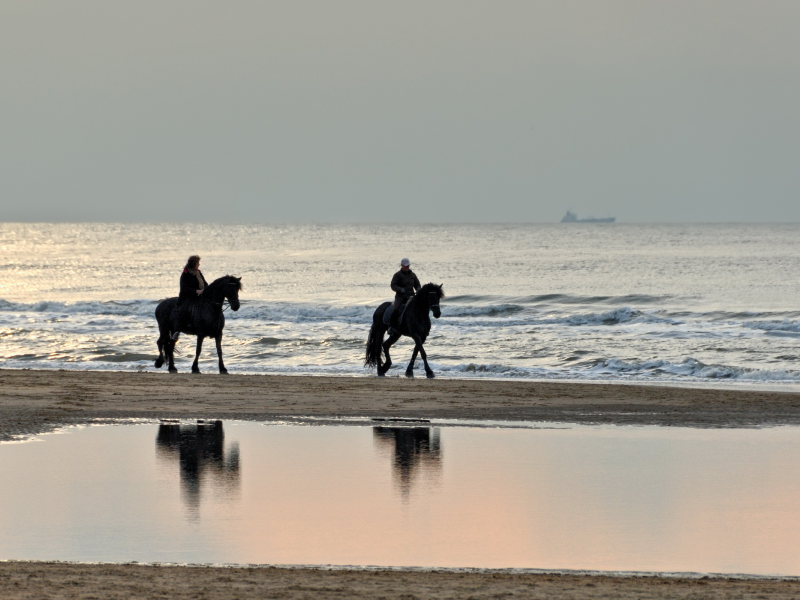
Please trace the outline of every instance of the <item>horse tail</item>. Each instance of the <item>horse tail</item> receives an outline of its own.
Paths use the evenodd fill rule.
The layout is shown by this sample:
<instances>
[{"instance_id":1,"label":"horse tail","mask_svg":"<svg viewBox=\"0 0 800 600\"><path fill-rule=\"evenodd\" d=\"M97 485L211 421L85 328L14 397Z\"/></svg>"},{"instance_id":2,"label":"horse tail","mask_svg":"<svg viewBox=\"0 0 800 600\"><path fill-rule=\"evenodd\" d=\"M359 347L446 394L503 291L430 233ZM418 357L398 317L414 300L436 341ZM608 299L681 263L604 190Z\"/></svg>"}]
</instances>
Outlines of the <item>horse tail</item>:
<instances>
[{"instance_id":1,"label":"horse tail","mask_svg":"<svg viewBox=\"0 0 800 600\"><path fill-rule=\"evenodd\" d=\"M159 354L154 363L155 368L161 368L165 362L164 350L166 345L170 342L170 326L169 319L172 308L177 301L177 298L173 298L162 301L158 304L155 311L155 315L159 329L159 337L157 341L157 345L159 350Z\"/></svg>"},{"instance_id":2,"label":"horse tail","mask_svg":"<svg viewBox=\"0 0 800 600\"><path fill-rule=\"evenodd\" d=\"M379 317L377 316L378 310L373 316L373 323L370 329L366 346L366 352L364 364L365 367L379 367L381 363L383 336L385 329L382 319L382 315Z\"/></svg>"}]
</instances>

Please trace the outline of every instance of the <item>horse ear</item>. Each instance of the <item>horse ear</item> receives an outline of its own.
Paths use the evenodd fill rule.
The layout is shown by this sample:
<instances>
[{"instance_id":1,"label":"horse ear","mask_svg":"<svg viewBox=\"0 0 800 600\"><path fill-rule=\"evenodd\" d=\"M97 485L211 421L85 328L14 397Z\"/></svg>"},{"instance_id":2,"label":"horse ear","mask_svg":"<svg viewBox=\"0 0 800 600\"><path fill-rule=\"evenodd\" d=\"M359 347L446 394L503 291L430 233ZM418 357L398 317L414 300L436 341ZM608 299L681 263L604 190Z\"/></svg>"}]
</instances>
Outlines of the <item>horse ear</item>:
<instances>
[{"instance_id":1,"label":"horse ear","mask_svg":"<svg viewBox=\"0 0 800 600\"><path fill-rule=\"evenodd\" d=\"M242 277L238 277L237 279L236 277L237 282L241 282Z\"/></svg>"}]
</instances>

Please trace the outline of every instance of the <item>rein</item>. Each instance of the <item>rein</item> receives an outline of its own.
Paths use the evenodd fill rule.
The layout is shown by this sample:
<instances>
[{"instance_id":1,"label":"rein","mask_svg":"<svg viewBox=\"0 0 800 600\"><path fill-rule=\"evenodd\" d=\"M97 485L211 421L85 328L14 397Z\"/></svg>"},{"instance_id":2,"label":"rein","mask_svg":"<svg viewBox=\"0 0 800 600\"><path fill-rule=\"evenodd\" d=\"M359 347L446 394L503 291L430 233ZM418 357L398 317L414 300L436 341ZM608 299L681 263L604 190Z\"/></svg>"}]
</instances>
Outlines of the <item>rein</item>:
<instances>
[{"instance_id":1,"label":"rein","mask_svg":"<svg viewBox=\"0 0 800 600\"><path fill-rule=\"evenodd\" d=\"M206 299L202 299L208 304L210 304L216 307L221 308L221 311L224 312L230 308L230 303L224 299L222 302L218 302Z\"/></svg>"},{"instance_id":2,"label":"rein","mask_svg":"<svg viewBox=\"0 0 800 600\"><path fill-rule=\"evenodd\" d=\"M223 294L223 300L219 302L208 298L204 298L201 294L200 299L207 303L212 305L220 309L220 311L224 313L226 311L230 308L230 304L226 297ZM235 285L233 282L228 282L224 284L224 286Z\"/></svg>"},{"instance_id":3,"label":"rein","mask_svg":"<svg viewBox=\"0 0 800 600\"><path fill-rule=\"evenodd\" d=\"M434 308L440 308L440 300L437 295L436 299L435 300L436 304L429 304L427 310L430 311ZM415 294L411 299L410 303L412 303L420 296L419 294ZM436 293L434 292L428 292L429 295L436 295Z\"/></svg>"}]
</instances>

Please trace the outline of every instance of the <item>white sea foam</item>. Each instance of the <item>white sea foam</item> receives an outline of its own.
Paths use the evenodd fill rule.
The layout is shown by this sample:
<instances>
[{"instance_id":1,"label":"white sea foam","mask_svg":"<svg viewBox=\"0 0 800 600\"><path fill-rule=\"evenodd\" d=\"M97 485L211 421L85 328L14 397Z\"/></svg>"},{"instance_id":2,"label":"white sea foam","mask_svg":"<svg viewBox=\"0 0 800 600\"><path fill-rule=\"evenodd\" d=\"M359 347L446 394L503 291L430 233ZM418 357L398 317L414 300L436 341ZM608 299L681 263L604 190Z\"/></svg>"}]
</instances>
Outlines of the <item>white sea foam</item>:
<instances>
[{"instance_id":1,"label":"white sea foam","mask_svg":"<svg viewBox=\"0 0 800 600\"><path fill-rule=\"evenodd\" d=\"M426 344L429 358L440 376L663 381L796 381L800 356L800 282L786 276L785 257L800 254L800 226L633 226L576 229L562 226L423 226L416 231L425 241L411 258L422 281L444 282L447 295ZM0 366L19 368L153 369L158 333L153 311L161 299L176 294L179 272L188 254L201 253L208 280L229 272L243 275L242 310L227 312L223 345L226 363L232 372L363 375L364 346L375 308L394 297L387 284L396 267L396 252L385 245L398 236L394 226L192 226L18 225L0 224L0 247L4 247L0 285ZM391 350L399 375L409 360L413 344L405 338ZM184 336L178 344L179 364L185 369L194 353L194 338ZM206 343L200 368L215 371L214 343ZM725 263L708 262L714 256L725 256Z\"/></svg>"},{"instance_id":2,"label":"white sea foam","mask_svg":"<svg viewBox=\"0 0 800 600\"><path fill-rule=\"evenodd\" d=\"M659 359L642 361L627 361L619 359L608 359L589 370L599 374L615 375L622 374L646 375L651 374L665 374L690 378L709 379L732 379L754 381L800 381L800 371L775 370L715 364L707 364L690 357L678 363L671 362Z\"/></svg>"},{"instance_id":3,"label":"white sea foam","mask_svg":"<svg viewBox=\"0 0 800 600\"><path fill-rule=\"evenodd\" d=\"M743 327L767 331L777 331L800 332L800 321L796 320L785 319L781 321L747 321L741 324Z\"/></svg>"}]
</instances>

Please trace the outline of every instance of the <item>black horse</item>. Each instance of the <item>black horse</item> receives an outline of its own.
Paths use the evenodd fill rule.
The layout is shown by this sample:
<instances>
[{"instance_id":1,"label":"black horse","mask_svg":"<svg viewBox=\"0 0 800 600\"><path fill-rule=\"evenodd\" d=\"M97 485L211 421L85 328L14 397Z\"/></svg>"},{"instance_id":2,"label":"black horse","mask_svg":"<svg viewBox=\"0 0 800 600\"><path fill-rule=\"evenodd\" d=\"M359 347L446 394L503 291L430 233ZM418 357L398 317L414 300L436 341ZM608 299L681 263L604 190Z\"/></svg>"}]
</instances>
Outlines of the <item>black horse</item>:
<instances>
[{"instance_id":1,"label":"black horse","mask_svg":"<svg viewBox=\"0 0 800 600\"><path fill-rule=\"evenodd\" d=\"M389 349L403 334L414 339L415 345L410 362L405 373L406 377L413 377L414 364L418 353L421 355L427 377L432 379L435 375L427 363L427 356L423 346L431 329L431 321L428 312L433 312L434 317L438 319L441 315L440 306L440 300L445 296L441 285L429 283L421 288L408 304L399 326L392 326L393 333L384 344L383 337L389 326L384 324L383 318L384 313L391 302L386 302L380 305L373 314L373 323L369 333L366 349L366 356L364 365L368 367L377 367L377 376L384 376L392 365ZM381 352L385 353L386 363L382 362Z\"/></svg>"},{"instance_id":2,"label":"black horse","mask_svg":"<svg viewBox=\"0 0 800 600\"><path fill-rule=\"evenodd\" d=\"M155 368L161 368L165 361L165 353L169 364L169 372L173 373L177 372L174 363L174 347L181 333L197 336L196 354L192 367L192 373L199 373L198 360L205 337L215 338L220 374L226 374L227 370L224 365L222 355L221 342L225 319L223 312L224 300L228 301L232 310L236 311L241 307L238 295L242 287L240 278L228 275L211 282L189 310L192 311L189 327L180 328L180 309L177 296L158 303L155 313L159 328L160 336L157 343L159 351L159 355L155 362Z\"/></svg>"}]
</instances>

